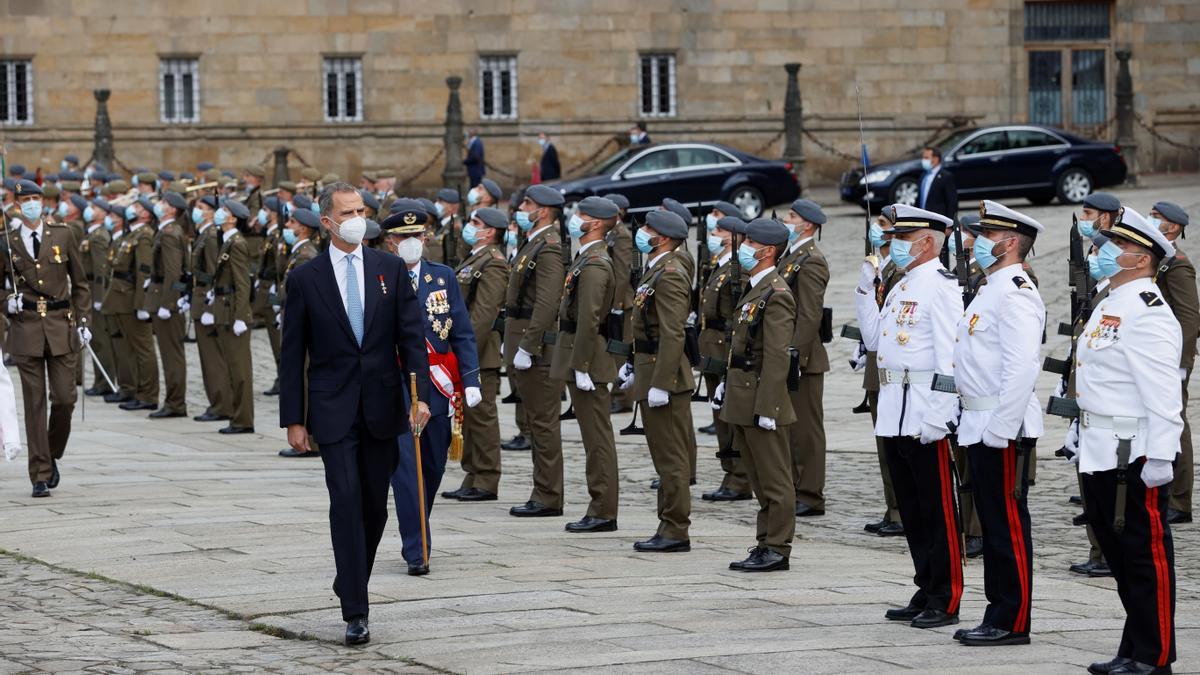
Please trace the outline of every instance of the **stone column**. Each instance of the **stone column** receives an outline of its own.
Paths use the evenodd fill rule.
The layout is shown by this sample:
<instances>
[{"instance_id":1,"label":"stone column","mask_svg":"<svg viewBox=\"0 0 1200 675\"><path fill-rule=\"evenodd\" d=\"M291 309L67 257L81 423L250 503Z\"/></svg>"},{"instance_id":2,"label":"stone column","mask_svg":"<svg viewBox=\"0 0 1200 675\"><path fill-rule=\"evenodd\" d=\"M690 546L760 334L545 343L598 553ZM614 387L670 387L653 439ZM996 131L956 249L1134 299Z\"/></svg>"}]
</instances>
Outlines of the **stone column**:
<instances>
[{"instance_id":1,"label":"stone column","mask_svg":"<svg viewBox=\"0 0 1200 675\"><path fill-rule=\"evenodd\" d=\"M1128 170L1126 182L1130 185L1136 185L1138 172L1138 145L1134 133L1134 96L1132 80L1129 64L1132 52L1128 49L1118 49L1115 53L1119 63L1116 81L1117 131L1116 142L1120 147L1127 164Z\"/></svg>"},{"instance_id":2,"label":"stone column","mask_svg":"<svg viewBox=\"0 0 1200 675\"><path fill-rule=\"evenodd\" d=\"M792 171L796 178L802 194L804 190L804 178L803 171L805 162L802 145L802 137L803 129L801 96L798 81L798 73L801 67L801 63L786 63L785 67L787 74L787 83L784 106L784 134L785 144L782 155L783 160L791 163Z\"/></svg>"},{"instance_id":3,"label":"stone column","mask_svg":"<svg viewBox=\"0 0 1200 675\"><path fill-rule=\"evenodd\" d=\"M456 190L461 197L466 194L466 170L463 161L463 149L464 129L462 108L459 94L462 78L458 76L446 77L446 83L449 89L449 96L446 111L444 142L445 165L442 175L444 186ZM457 232L454 227L448 227L444 240L445 261L452 266L456 266L458 262Z\"/></svg>"},{"instance_id":4,"label":"stone column","mask_svg":"<svg viewBox=\"0 0 1200 675\"><path fill-rule=\"evenodd\" d=\"M288 157L291 151L287 146L279 146L273 150L274 158L274 164L273 181L271 185L266 187L276 187L280 182L289 180Z\"/></svg>"},{"instance_id":5,"label":"stone column","mask_svg":"<svg viewBox=\"0 0 1200 675\"><path fill-rule=\"evenodd\" d=\"M107 108L107 102L110 96L110 90L106 89L92 90L97 103L97 107L94 128L94 141L93 160L95 164L101 166L107 171L114 171L114 147L112 127Z\"/></svg>"}]
</instances>

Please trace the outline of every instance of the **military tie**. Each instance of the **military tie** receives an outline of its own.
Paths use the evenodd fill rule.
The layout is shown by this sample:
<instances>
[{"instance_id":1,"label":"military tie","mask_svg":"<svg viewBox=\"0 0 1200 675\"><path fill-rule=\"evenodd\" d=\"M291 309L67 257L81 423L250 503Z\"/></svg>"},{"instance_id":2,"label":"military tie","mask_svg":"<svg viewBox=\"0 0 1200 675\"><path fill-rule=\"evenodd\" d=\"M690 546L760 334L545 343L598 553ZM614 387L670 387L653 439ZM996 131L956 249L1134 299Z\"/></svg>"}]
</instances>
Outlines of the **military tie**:
<instances>
[{"instance_id":1,"label":"military tie","mask_svg":"<svg viewBox=\"0 0 1200 675\"><path fill-rule=\"evenodd\" d=\"M410 283L414 291L414 292L418 290L417 274L415 270L409 270L408 275L410 279Z\"/></svg>"},{"instance_id":2,"label":"military tie","mask_svg":"<svg viewBox=\"0 0 1200 675\"><path fill-rule=\"evenodd\" d=\"M362 345L364 329L363 324L363 310L357 282L357 272L354 266L355 255L351 254L346 256L346 268L345 277L347 301L347 313L354 335L359 346Z\"/></svg>"},{"instance_id":3,"label":"military tie","mask_svg":"<svg viewBox=\"0 0 1200 675\"><path fill-rule=\"evenodd\" d=\"M31 231L32 247L32 254L35 260L39 257L40 247L40 242L39 237L37 231Z\"/></svg>"}]
</instances>

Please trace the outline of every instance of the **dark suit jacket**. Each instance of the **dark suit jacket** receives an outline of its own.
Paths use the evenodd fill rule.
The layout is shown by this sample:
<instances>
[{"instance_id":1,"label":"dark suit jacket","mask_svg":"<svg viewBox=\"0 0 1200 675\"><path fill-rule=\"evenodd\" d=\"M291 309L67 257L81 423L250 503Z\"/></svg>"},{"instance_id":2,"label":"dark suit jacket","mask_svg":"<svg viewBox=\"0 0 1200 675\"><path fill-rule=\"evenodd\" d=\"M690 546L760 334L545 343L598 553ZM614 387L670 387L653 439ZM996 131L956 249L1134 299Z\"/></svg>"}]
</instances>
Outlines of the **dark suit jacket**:
<instances>
[{"instance_id":1,"label":"dark suit jacket","mask_svg":"<svg viewBox=\"0 0 1200 675\"><path fill-rule=\"evenodd\" d=\"M934 177L929 187L928 193L925 198L924 206L918 201L917 206L945 216L957 221L957 213L959 200L953 174L942 167ZM922 175L919 185L924 182L924 175Z\"/></svg>"},{"instance_id":2,"label":"dark suit jacket","mask_svg":"<svg viewBox=\"0 0 1200 675\"><path fill-rule=\"evenodd\" d=\"M398 436L408 430L408 411L403 400L410 372L417 375L418 400L430 402L430 388L423 315L411 286L403 262L397 257L363 246L364 300L364 331L362 347L356 343L341 297L328 249L306 264L292 270L287 282L281 350L280 387L280 426L305 423L318 444L333 443L345 439L360 407L370 435L380 440ZM307 392L303 381L307 362Z\"/></svg>"},{"instance_id":3,"label":"dark suit jacket","mask_svg":"<svg viewBox=\"0 0 1200 675\"><path fill-rule=\"evenodd\" d=\"M542 181L546 181L557 180L561 175L561 169L556 148L553 144L548 143L545 147L543 154L540 161L540 177Z\"/></svg>"},{"instance_id":4,"label":"dark suit jacket","mask_svg":"<svg viewBox=\"0 0 1200 675\"><path fill-rule=\"evenodd\" d=\"M485 152L482 140L477 137L467 146L467 154L464 160L464 164L467 168L471 186L477 185L486 173L485 160Z\"/></svg>"}]
</instances>

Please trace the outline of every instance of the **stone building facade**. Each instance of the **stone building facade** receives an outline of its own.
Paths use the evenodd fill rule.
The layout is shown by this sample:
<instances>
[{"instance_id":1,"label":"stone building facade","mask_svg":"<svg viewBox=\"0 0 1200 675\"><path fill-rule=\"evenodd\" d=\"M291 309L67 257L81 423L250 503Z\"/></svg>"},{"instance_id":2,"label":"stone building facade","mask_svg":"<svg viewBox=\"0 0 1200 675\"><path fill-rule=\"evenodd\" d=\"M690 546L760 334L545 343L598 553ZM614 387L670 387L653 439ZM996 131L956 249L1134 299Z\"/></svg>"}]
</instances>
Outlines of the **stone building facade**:
<instances>
[{"instance_id":1,"label":"stone building facade","mask_svg":"<svg viewBox=\"0 0 1200 675\"><path fill-rule=\"evenodd\" d=\"M365 168L393 168L403 180L434 158L443 142L448 76L461 75L465 123L480 128L494 176L509 185L527 182L539 130L554 135L565 170L616 148L635 121L644 119L654 140L712 140L775 158L781 154L786 62L800 62L808 182L832 182L858 152L856 83L872 157L894 157L951 122L1048 121L1086 135L1112 139L1118 48L1131 50L1138 161L1142 170L1196 170L1200 143L1200 3L1193 0L904 0L349 0L204 0L192 3L133 0L0 0L0 133L13 161L49 167L68 151L89 156L96 108L92 89L109 89L117 159L124 165L186 169L205 159L229 167L265 161L276 146L294 147L293 170L303 161L348 177ZM436 161L412 185L426 188L440 183L441 164Z\"/></svg>"}]
</instances>

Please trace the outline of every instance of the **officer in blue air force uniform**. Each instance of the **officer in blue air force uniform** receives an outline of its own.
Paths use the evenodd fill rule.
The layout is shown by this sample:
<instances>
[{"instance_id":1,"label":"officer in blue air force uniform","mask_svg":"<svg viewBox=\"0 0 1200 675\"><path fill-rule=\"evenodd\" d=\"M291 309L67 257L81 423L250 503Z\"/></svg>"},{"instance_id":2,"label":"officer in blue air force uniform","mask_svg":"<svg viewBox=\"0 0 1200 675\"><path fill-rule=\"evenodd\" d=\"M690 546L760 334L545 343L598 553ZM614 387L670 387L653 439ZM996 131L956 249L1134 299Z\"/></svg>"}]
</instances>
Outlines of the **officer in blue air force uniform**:
<instances>
[{"instance_id":1,"label":"officer in blue air force uniform","mask_svg":"<svg viewBox=\"0 0 1200 675\"><path fill-rule=\"evenodd\" d=\"M452 268L423 259L427 215L420 203L410 199L398 199L392 204L391 214L381 225L387 237L389 250L403 259L424 315L431 379L430 406L431 417L421 433L421 466L424 483L424 510L420 508L414 443L410 433L399 436L400 460L392 481L398 523L403 542L403 554L411 576L427 574L429 570L425 561L429 548L428 517L444 473L451 436L451 420L454 413L451 398L460 387L467 406L474 407L482 400L475 337L466 306ZM378 283L368 278L367 283Z\"/></svg>"}]
</instances>

